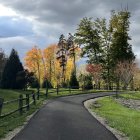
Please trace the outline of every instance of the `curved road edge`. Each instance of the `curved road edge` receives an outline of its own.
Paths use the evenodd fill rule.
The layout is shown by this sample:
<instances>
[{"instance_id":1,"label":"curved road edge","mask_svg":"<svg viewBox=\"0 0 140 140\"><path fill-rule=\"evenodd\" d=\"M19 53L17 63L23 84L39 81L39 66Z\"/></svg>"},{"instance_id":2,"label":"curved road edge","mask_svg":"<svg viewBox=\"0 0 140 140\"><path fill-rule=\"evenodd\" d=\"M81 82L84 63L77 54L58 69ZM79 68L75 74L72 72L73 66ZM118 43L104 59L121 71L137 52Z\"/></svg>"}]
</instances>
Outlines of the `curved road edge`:
<instances>
[{"instance_id":1,"label":"curved road edge","mask_svg":"<svg viewBox=\"0 0 140 140\"><path fill-rule=\"evenodd\" d=\"M91 115L95 118L105 127L107 128L105 129L107 129L112 133L115 135L118 140L128 140L128 137L125 136L125 134L119 131L114 128L110 127L107 122L105 118L104 120L104 118L100 116L91 109L90 107L95 101L100 100L100 99L105 97L106 96L102 97L99 97L93 98L83 101L83 104L84 106Z\"/></svg>"}]
</instances>

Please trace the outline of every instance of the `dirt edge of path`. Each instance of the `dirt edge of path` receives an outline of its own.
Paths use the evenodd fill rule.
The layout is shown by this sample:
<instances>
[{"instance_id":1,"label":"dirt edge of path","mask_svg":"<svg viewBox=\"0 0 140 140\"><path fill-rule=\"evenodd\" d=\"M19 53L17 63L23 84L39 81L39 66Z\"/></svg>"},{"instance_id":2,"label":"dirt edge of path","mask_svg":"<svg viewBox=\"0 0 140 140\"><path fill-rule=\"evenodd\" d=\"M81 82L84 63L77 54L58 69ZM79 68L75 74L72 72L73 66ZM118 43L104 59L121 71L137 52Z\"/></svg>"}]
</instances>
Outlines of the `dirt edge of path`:
<instances>
[{"instance_id":1,"label":"dirt edge of path","mask_svg":"<svg viewBox=\"0 0 140 140\"><path fill-rule=\"evenodd\" d=\"M127 140L130 138L126 137L126 135L125 134L109 126L106 120L98 115L97 113L93 112L94 111L90 108L92 104L96 101L101 99L102 98L104 97L98 97L100 98L90 99L84 102L84 105L85 107L94 118L95 118L104 126L115 135L118 140Z\"/></svg>"}]
</instances>

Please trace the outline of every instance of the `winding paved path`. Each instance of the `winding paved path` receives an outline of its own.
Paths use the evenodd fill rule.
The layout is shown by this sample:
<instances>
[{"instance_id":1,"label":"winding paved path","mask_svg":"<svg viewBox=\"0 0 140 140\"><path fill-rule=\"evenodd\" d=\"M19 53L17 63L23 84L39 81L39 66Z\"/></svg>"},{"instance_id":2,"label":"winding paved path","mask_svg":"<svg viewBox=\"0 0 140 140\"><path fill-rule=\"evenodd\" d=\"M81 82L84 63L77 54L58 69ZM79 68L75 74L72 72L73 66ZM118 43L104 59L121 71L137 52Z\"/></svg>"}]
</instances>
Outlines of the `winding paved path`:
<instances>
[{"instance_id":1,"label":"winding paved path","mask_svg":"<svg viewBox=\"0 0 140 140\"><path fill-rule=\"evenodd\" d=\"M117 138L93 117L90 114L85 108L83 105L83 101L84 101L91 98L95 98L101 96L110 95L115 93L95 93L93 94L77 95L73 96L63 97L55 99L50 101L30 120L28 125L16 136L12 139L15 140L116 140Z\"/></svg>"}]
</instances>

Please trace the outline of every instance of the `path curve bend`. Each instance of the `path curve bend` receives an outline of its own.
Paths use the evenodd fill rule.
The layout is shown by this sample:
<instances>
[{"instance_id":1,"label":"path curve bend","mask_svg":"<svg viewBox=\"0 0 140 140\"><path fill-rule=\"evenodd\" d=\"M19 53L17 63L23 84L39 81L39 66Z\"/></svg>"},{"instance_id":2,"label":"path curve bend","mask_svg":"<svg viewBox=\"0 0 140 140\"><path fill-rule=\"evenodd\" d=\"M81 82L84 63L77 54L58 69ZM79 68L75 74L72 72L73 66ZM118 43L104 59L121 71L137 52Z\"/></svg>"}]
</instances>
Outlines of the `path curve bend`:
<instances>
[{"instance_id":1,"label":"path curve bend","mask_svg":"<svg viewBox=\"0 0 140 140\"><path fill-rule=\"evenodd\" d=\"M99 97L112 95L116 93L110 92L105 92L103 93L99 93L87 94L71 96L63 97L52 100L49 102L42 108L33 117L22 131L15 136L12 140L118 140L115 136L90 114L84 106L83 103L86 100Z\"/></svg>"}]
</instances>

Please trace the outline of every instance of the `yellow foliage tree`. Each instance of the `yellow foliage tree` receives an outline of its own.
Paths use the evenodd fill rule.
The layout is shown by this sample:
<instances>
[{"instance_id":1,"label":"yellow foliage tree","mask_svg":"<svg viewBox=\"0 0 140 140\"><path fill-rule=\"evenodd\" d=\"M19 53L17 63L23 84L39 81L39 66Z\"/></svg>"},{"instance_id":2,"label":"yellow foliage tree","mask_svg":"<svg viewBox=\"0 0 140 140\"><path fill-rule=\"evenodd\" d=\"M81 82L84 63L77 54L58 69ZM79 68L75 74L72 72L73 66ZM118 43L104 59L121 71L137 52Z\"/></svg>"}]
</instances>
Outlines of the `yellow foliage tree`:
<instances>
[{"instance_id":1,"label":"yellow foliage tree","mask_svg":"<svg viewBox=\"0 0 140 140\"><path fill-rule=\"evenodd\" d=\"M34 72L36 76L38 79L39 84L41 85L42 81L42 79L44 76L44 72L42 59L42 55L41 50L36 47L38 46L34 46L32 49L27 52L25 58L24 57L25 63L25 68L26 66L28 70Z\"/></svg>"}]
</instances>

